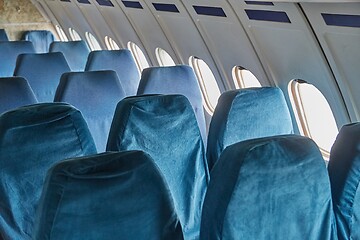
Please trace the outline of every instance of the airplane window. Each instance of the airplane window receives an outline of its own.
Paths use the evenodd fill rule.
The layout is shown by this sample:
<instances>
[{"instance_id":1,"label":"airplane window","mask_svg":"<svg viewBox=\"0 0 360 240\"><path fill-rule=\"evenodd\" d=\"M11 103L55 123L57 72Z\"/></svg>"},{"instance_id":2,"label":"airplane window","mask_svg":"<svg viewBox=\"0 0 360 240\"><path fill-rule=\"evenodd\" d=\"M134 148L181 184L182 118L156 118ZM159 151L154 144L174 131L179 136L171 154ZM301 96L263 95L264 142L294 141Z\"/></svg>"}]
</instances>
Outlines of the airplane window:
<instances>
[{"instance_id":1,"label":"airplane window","mask_svg":"<svg viewBox=\"0 0 360 240\"><path fill-rule=\"evenodd\" d=\"M240 66L235 66L233 69L233 79L237 90L238 89L255 87L261 87L261 85L257 78L254 76L252 72Z\"/></svg>"},{"instance_id":2,"label":"airplane window","mask_svg":"<svg viewBox=\"0 0 360 240\"><path fill-rule=\"evenodd\" d=\"M174 61L170 55L164 50L161 48L156 48L155 52L157 60L160 66L174 66L176 65Z\"/></svg>"},{"instance_id":3,"label":"airplane window","mask_svg":"<svg viewBox=\"0 0 360 240\"><path fill-rule=\"evenodd\" d=\"M62 28L58 25L55 25L56 30L59 36L61 41L66 42L68 41L68 39L65 33Z\"/></svg>"},{"instance_id":4,"label":"airplane window","mask_svg":"<svg viewBox=\"0 0 360 240\"><path fill-rule=\"evenodd\" d=\"M313 139L319 147L325 159L329 160L330 150L338 133L336 122L331 109L323 94L313 85L301 80L294 80L289 83L288 91L291 97L291 102L301 134Z\"/></svg>"},{"instance_id":5,"label":"airplane window","mask_svg":"<svg viewBox=\"0 0 360 240\"><path fill-rule=\"evenodd\" d=\"M72 40L73 41L78 41L82 40L79 34L78 33L78 32L71 28L69 28L69 33Z\"/></svg>"},{"instance_id":6,"label":"airplane window","mask_svg":"<svg viewBox=\"0 0 360 240\"><path fill-rule=\"evenodd\" d=\"M204 106L207 112L211 115L213 114L219 98L221 94L215 78L210 68L209 67L203 60L196 57L192 56L189 60L190 65L192 66L195 72L199 82L202 93L204 104Z\"/></svg>"},{"instance_id":7,"label":"airplane window","mask_svg":"<svg viewBox=\"0 0 360 240\"><path fill-rule=\"evenodd\" d=\"M95 37L91 33L87 32L85 33L86 39L92 51L100 50L102 49L99 43Z\"/></svg>"},{"instance_id":8,"label":"airplane window","mask_svg":"<svg viewBox=\"0 0 360 240\"><path fill-rule=\"evenodd\" d=\"M120 48L116 42L110 37L106 36L105 38L105 42L108 50L119 50Z\"/></svg>"},{"instance_id":9,"label":"airplane window","mask_svg":"<svg viewBox=\"0 0 360 240\"><path fill-rule=\"evenodd\" d=\"M132 42L128 42L128 48L131 52L134 58L138 68L140 75L142 71L142 70L149 67L149 64L142 50L136 44Z\"/></svg>"}]
</instances>

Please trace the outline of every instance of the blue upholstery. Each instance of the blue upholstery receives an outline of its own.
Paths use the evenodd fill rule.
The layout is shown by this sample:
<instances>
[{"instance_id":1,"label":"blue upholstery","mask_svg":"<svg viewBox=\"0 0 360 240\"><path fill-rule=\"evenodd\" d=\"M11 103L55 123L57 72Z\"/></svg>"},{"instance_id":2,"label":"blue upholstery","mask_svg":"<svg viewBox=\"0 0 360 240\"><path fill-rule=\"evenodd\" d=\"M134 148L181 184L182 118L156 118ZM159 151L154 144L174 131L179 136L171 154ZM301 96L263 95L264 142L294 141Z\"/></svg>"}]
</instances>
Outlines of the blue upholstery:
<instances>
[{"instance_id":1,"label":"blue upholstery","mask_svg":"<svg viewBox=\"0 0 360 240\"><path fill-rule=\"evenodd\" d=\"M6 33L5 29L0 29L0 41L9 41L8 37Z\"/></svg>"},{"instance_id":2,"label":"blue upholstery","mask_svg":"<svg viewBox=\"0 0 360 240\"><path fill-rule=\"evenodd\" d=\"M342 240L347 239L360 239L360 188L359 184L360 180L360 123L353 123L342 127L331 150L328 168L332 190L332 194L335 216L336 216L338 233L338 239Z\"/></svg>"},{"instance_id":3,"label":"blue upholstery","mask_svg":"<svg viewBox=\"0 0 360 240\"><path fill-rule=\"evenodd\" d=\"M90 50L87 45L84 41L71 41L67 42L55 42L51 43L49 52L62 52L69 65L71 69L71 71L84 71L87 59L90 52Z\"/></svg>"},{"instance_id":4,"label":"blue upholstery","mask_svg":"<svg viewBox=\"0 0 360 240\"><path fill-rule=\"evenodd\" d=\"M136 64L130 51L125 49L120 50L110 50L92 51L89 55L85 69L85 71L104 70L113 70L117 73L122 86L127 96L137 95L136 94L140 79Z\"/></svg>"},{"instance_id":5,"label":"blue upholstery","mask_svg":"<svg viewBox=\"0 0 360 240\"><path fill-rule=\"evenodd\" d=\"M197 239L199 235L200 223L202 204L209 178L207 168L203 144L199 129L191 106L189 102L184 96L178 95L150 95L127 98L119 102L110 131L107 150L111 151L134 150L142 150L148 153L154 160L163 174L168 184L175 203L175 208L179 217L183 230L185 239Z\"/></svg>"},{"instance_id":6,"label":"blue upholstery","mask_svg":"<svg viewBox=\"0 0 360 240\"><path fill-rule=\"evenodd\" d=\"M44 30L31 30L33 31L28 31L24 33L23 38L23 40L30 41L33 43L36 53L48 53L49 51L50 44L55 40L54 37L54 36L50 31Z\"/></svg>"},{"instance_id":7,"label":"blue upholstery","mask_svg":"<svg viewBox=\"0 0 360 240\"><path fill-rule=\"evenodd\" d=\"M0 238L5 240L12 239L31 239L34 219L45 177L47 172L53 164L64 159L87 155L96 153L95 145L85 122L80 112L69 105L58 103L44 103L18 108L0 115L0 167L1 171L0 178Z\"/></svg>"},{"instance_id":8,"label":"blue upholstery","mask_svg":"<svg viewBox=\"0 0 360 240\"><path fill-rule=\"evenodd\" d=\"M38 103L35 96L27 81L21 77L10 77L8 78L0 78L0 114L4 112L18 107Z\"/></svg>"},{"instance_id":9,"label":"blue upholstery","mask_svg":"<svg viewBox=\"0 0 360 240\"><path fill-rule=\"evenodd\" d=\"M71 71L62 53L56 52L57 53L37 54L23 54L19 55L14 73L14 76L21 76L27 79L37 98L39 102L52 102L54 98L56 89L59 83L61 75L66 72Z\"/></svg>"},{"instance_id":10,"label":"blue upholstery","mask_svg":"<svg viewBox=\"0 0 360 240\"><path fill-rule=\"evenodd\" d=\"M62 162L53 167L48 173L40 203L36 222L34 239L50 239L55 240L59 239L74 240L82 239L91 240L136 239L158 239L179 240L183 239L181 226L175 212L172 199L167 186L159 170L148 155L140 151L130 151L117 153L105 153L81 158L77 158Z\"/></svg>"},{"instance_id":11,"label":"blue upholstery","mask_svg":"<svg viewBox=\"0 0 360 240\"><path fill-rule=\"evenodd\" d=\"M11 41L7 42L0 42L0 77L9 77L13 76L14 70L15 68L18 55L24 53L34 53L35 51L33 46L31 42L25 41Z\"/></svg>"},{"instance_id":12,"label":"blue upholstery","mask_svg":"<svg viewBox=\"0 0 360 240\"><path fill-rule=\"evenodd\" d=\"M294 135L283 135L279 136L248 140L230 146L226 148L211 172L211 178L204 202L200 238L205 240L222 239L255 239L259 240L276 239L312 239L323 240L336 239L336 229L331 197L329 180L325 164L317 145L310 139Z\"/></svg>"},{"instance_id":13,"label":"blue upholstery","mask_svg":"<svg viewBox=\"0 0 360 240\"><path fill-rule=\"evenodd\" d=\"M182 65L177 66L163 67L154 67L148 68L143 70L137 94L139 95L146 94L179 94L183 95L188 98L194 110L203 139L206 146L206 137L207 135L206 130L206 126L203 107L202 97L199 85L196 77L193 70L190 66Z\"/></svg>"},{"instance_id":14,"label":"blue upholstery","mask_svg":"<svg viewBox=\"0 0 360 240\"><path fill-rule=\"evenodd\" d=\"M223 150L228 146L238 142L250 139L293 133L293 128L290 114L284 97L282 92L279 88L265 87L263 88L252 88L239 90L229 91L222 94L219 100L210 124L207 150L207 154L209 169L211 170Z\"/></svg>"},{"instance_id":15,"label":"blue upholstery","mask_svg":"<svg viewBox=\"0 0 360 240\"><path fill-rule=\"evenodd\" d=\"M55 101L66 102L74 106L81 111L84 117L87 122L97 147L98 152L103 152L106 148L106 144L117 103L125 97L125 94L115 71L93 71L91 72L81 72L65 73L61 78L55 97Z\"/></svg>"}]
</instances>

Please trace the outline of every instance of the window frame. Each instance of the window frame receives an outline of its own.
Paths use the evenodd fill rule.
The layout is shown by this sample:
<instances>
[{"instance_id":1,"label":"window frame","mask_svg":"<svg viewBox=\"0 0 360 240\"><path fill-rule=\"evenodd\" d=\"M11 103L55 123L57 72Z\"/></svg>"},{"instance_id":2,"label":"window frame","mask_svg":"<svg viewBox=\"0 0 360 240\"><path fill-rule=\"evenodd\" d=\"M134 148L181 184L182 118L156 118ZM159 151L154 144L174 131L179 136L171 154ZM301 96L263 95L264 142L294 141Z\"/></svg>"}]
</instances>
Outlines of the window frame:
<instances>
[{"instance_id":1,"label":"window frame","mask_svg":"<svg viewBox=\"0 0 360 240\"><path fill-rule=\"evenodd\" d=\"M163 49L159 47L158 46L155 50L155 53L159 66L163 67L166 66L176 66L176 63L175 62L169 53ZM167 56L170 60L171 58L172 63L170 64L166 63L166 62L162 56L162 54L168 55Z\"/></svg>"},{"instance_id":2,"label":"window frame","mask_svg":"<svg viewBox=\"0 0 360 240\"><path fill-rule=\"evenodd\" d=\"M114 40L110 37L109 36L105 36L105 43L108 50L120 50L120 48L118 44L117 44L115 40Z\"/></svg>"},{"instance_id":3,"label":"window frame","mask_svg":"<svg viewBox=\"0 0 360 240\"><path fill-rule=\"evenodd\" d=\"M56 24L55 27L56 30L59 37L62 42L67 42L69 41L67 36L66 35L64 31L61 27L61 26Z\"/></svg>"},{"instance_id":4,"label":"window frame","mask_svg":"<svg viewBox=\"0 0 360 240\"><path fill-rule=\"evenodd\" d=\"M93 34L89 32L85 32L85 34L86 40L92 51L102 50L101 46L97 39L96 38Z\"/></svg>"},{"instance_id":5,"label":"window frame","mask_svg":"<svg viewBox=\"0 0 360 240\"><path fill-rule=\"evenodd\" d=\"M71 28L67 29L69 30L69 34L73 42L74 41L81 41L82 39L80 35L75 29Z\"/></svg>"},{"instance_id":6,"label":"window frame","mask_svg":"<svg viewBox=\"0 0 360 240\"><path fill-rule=\"evenodd\" d=\"M234 66L232 70L232 76L234 84L236 89L240 89L258 87L262 87L262 85L260 82L252 72L248 69L241 66ZM247 71L253 75L259 85L260 86L246 86L243 76L241 75L241 71Z\"/></svg>"},{"instance_id":7,"label":"window frame","mask_svg":"<svg viewBox=\"0 0 360 240\"><path fill-rule=\"evenodd\" d=\"M136 64L140 75L141 75L143 69L150 67L150 65L146 57L144 52L142 50L138 45L131 41L130 41L127 43L127 47L130 51L131 52ZM143 60L146 64L146 66L143 65Z\"/></svg>"}]
</instances>

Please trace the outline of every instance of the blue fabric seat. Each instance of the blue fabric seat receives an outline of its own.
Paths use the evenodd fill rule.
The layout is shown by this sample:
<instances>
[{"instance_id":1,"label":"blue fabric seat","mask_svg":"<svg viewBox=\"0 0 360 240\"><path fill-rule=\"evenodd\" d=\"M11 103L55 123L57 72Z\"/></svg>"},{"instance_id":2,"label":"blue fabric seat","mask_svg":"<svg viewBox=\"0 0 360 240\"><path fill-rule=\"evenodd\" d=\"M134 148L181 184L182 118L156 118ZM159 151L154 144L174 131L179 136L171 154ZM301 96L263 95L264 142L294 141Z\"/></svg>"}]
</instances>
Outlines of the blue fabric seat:
<instances>
[{"instance_id":1,"label":"blue fabric seat","mask_svg":"<svg viewBox=\"0 0 360 240\"><path fill-rule=\"evenodd\" d=\"M193 70L190 66L182 65L176 65L178 66L162 67L154 67L148 68L143 70L137 94L139 95L148 94L179 94L183 95L188 98L194 110L198 123L203 139L205 146L206 144L207 136L205 119L201 91L198 82Z\"/></svg>"},{"instance_id":2,"label":"blue fabric seat","mask_svg":"<svg viewBox=\"0 0 360 240\"><path fill-rule=\"evenodd\" d=\"M18 108L0 115L0 167L1 171L0 178L0 235L3 240L26 239L32 239L32 233L35 215L47 171L56 163L64 159L88 155L96 153L96 148L85 121L80 112L69 105L60 103L44 103Z\"/></svg>"},{"instance_id":3,"label":"blue fabric seat","mask_svg":"<svg viewBox=\"0 0 360 240\"><path fill-rule=\"evenodd\" d=\"M325 240L336 239L336 228L332 205L329 180L325 164L317 145L311 140L302 136L290 135L253 139L234 144L226 148L211 172L211 178L204 202L200 238L205 240L222 239L255 239L259 240L272 239L317 239Z\"/></svg>"},{"instance_id":4,"label":"blue fabric seat","mask_svg":"<svg viewBox=\"0 0 360 240\"><path fill-rule=\"evenodd\" d=\"M70 72L70 69L62 53L56 52L57 53L37 54L23 54L19 55L14 73L14 76L19 76L23 77L27 79L37 98L39 102L51 102L54 100L55 92L60 80L62 74L66 72Z\"/></svg>"},{"instance_id":5,"label":"blue fabric seat","mask_svg":"<svg viewBox=\"0 0 360 240\"><path fill-rule=\"evenodd\" d=\"M48 53L49 51L50 44L55 40L54 36L50 31L44 30L33 30L31 31L26 31L23 35L22 39L27 41L31 41L33 43L36 53Z\"/></svg>"},{"instance_id":6,"label":"blue fabric seat","mask_svg":"<svg viewBox=\"0 0 360 240\"><path fill-rule=\"evenodd\" d=\"M111 151L134 150L142 150L148 153L154 160L163 174L170 189L171 194L174 198L175 208L179 217L183 230L185 239L198 239L199 235L200 223L202 204L209 178L201 135L196 120L193 110L189 102L184 96L178 95L150 95L146 96L130 97L120 101L117 107L111 128L108 141L107 150Z\"/></svg>"},{"instance_id":7,"label":"blue fabric seat","mask_svg":"<svg viewBox=\"0 0 360 240\"><path fill-rule=\"evenodd\" d=\"M56 92L55 101L62 102L66 102L71 104L81 111L84 117L87 122L99 152L105 151L109 132L117 103L125 97L125 94L115 71L92 71L90 72L75 72L63 74Z\"/></svg>"},{"instance_id":8,"label":"blue fabric seat","mask_svg":"<svg viewBox=\"0 0 360 240\"><path fill-rule=\"evenodd\" d=\"M331 150L328 168L331 185L334 210L337 222L338 239L342 240L347 239L360 239L360 169L360 123L353 123L342 127Z\"/></svg>"},{"instance_id":9,"label":"blue fabric seat","mask_svg":"<svg viewBox=\"0 0 360 240\"><path fill-rule=\"evenodd\" d=\"M183 239L181 226L174 209L172 198L161 174L149 155L139 151L130 151L117 153L106 153L80 158L76 158L59 163L50 170L47 176L39 207L35 229L34 239L63 239L72 240L85 239L89 240L136 239L158 239L179 240Z\"/></svg>"},{"instance_id":10,"label":"blue fabric seat","mask_svg":"<svg viewBox=\"0 0 360 240\"><path fill-rule=\"evenodd\" d=\"M136 64L134 59L130 51L125 49L120 50L109 50L93 51L89 54L86 66L84 71L109 70L113 70L117 73L122 86L127 96L136 95L137 89L139 84L140 78Z\"/></svg>"},{"instance_id":11,"label":"blue fabric seat","mask_svg":"<svg viewBox=\"0 0 360 240\"><path fill-rule=\"evenodd\" d=\"M0 78L0 114L4 112L18 107L37 103L36 97L33 92L26 79L19 77L11 77L7 78Z\"/></svg>"},{"instance_id":12,"label":"blue fabric seat","mask_svg":"<svg viewBox=\"0 0 360 240\"><path fill-rule=\"evenodd\" d=\"M87 45L84 41L71 41L67 42L55 42L51 43L49 52L62 52L69 65L71 69L71 71L84 71L87 59L90 52L90 50Z\"/></svg>"},{"instance_id":13,"label":"blue fabric seat","mask_svg":"<svg viewBox=\"0 0 360 240\"><path fill-rule=\"evenodd\" d=\"M7 34L5 30L6 29L0 29L0 41L9 41Z\"/></svg>"},{"instance_id":14,"label":"blue fabric seat","mask_svg":"<svg viewBox=\"0 0 360 240\"><path fill-rule=\"evenodd\" d=\"M31 42L27 41L10 41L8 42L0 42L0 77L9 77L13 76L14 71L16 64L17 58L19 54L28 53L35 53L34 47L33 46Z\"/></svg>"},{"instance_id":15,"label":"blue fabric seat","mask_svg":"<svg viewBox=\"0 0 360 240\"><path fill-rule=\"evenodd\" d=\"M250 139L294 133L290 114L284 97L282 92L279 88L267 87L262 88L253 88L229 91L222 94L219 100L210 124L207 149L207 156L209 168L211 170L223 150L228 146L238 142Z\"/></svg>"}]
</instances>

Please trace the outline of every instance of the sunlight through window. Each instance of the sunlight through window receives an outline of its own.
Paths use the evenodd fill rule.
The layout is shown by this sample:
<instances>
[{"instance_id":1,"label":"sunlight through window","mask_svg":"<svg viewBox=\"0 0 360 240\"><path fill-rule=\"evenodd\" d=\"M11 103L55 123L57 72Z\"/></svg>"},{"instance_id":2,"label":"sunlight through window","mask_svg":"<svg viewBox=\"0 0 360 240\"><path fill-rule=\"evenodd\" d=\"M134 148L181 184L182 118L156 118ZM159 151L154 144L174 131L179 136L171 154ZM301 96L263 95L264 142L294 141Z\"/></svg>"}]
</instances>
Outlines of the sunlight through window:
<instances>
[{"instance_id":1,"label":"sunlight through window","mask_svg":"<svg viewBox=\"0 0 360 240\"><path fill-rule=\"evenodd\" d=\"M199 82L203 98L205 110L211 115L213 114L219 98L221 94L215 78L210 68L209 67L203 60L196 57L192 56L189 60L190 65L192 66L195 72Z\"/></svg>"},{"instance_id":2,"label":"sunlight through window","mask_svg":"<svg viewBox=\"0 0 360 240\"><path fill-rule=\"evenodd\" d=\"M302 135L312 138L318 145L325 159L329 159L330 150L338 133L336 122L331 109L327 101L321 92L314 86L302 80L294 80L289 83L289 91L291 98L292 106L295 112L297 122Z\"/></svg>"}]
</instances>

